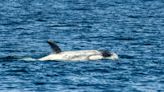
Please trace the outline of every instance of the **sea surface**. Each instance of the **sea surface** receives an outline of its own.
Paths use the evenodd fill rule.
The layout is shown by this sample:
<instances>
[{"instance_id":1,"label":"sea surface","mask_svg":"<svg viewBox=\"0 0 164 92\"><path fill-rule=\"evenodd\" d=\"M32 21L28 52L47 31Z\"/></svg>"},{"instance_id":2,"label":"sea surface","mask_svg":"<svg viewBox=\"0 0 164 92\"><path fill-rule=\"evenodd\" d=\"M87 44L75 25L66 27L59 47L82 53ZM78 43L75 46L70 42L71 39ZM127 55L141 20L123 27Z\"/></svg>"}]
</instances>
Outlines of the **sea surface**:
<instances>
[{"instance_id":1,"label":"sea surface","mask_svg":"<svg viewBox=\"0 0 164 92\"><path fill-rule=\"evenodd\" d=\"M164 92L164 0L1 0L0 3L0 92ZM78 50L82 50L105 49L117 53L120 59L115 61L111 60L105 60L85 61L77 62L65 61L61 62L57 61L38 61L37 59L52 53L51 49L46 42L49 39L56 41L63 51Z\"/></svg>"}]
</instances>

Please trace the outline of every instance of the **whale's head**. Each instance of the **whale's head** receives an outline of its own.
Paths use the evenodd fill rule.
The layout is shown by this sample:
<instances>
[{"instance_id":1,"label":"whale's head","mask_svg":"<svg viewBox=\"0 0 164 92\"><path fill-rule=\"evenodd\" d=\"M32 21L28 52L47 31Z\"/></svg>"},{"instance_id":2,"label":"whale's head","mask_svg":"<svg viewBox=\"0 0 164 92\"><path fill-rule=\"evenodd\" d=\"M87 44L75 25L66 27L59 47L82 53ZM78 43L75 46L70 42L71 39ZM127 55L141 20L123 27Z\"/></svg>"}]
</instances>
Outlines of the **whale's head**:
<instances>
[{"instance_id":1,"label":"whale's head","mask_svg":"<svg viewBox=\"0 0 164 92\"><path fill-rule=\"evenodd\" d=\"M104 58L105 59L117 60L119 58L117 54L113 52L107 51L101 51L102 55Z\"/></svg>"}]
</instances>

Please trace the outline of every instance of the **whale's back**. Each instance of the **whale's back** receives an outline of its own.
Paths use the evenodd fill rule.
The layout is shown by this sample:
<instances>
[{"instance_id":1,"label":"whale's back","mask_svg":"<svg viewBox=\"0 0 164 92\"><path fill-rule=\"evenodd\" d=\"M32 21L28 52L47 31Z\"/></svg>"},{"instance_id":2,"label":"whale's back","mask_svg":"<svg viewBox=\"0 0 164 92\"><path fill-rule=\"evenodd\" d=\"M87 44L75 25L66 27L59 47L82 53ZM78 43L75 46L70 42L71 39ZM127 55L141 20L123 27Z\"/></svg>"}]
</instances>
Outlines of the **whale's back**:
<instances>
[{"instance_id":1,"label":"whale's back","mask_svg":"<svg viewBox=\"0 0 164 92\"><path fill-rule=\"evenodd\" d=\"M100 51L94 50L81 50L79 51L67 51L55 54L51 54L47 56L40 59L41 60L69 60L74 61L79 60L77 61L82 60L93 60L102 59L103 57Z\"/></svg>"}]
</instances>

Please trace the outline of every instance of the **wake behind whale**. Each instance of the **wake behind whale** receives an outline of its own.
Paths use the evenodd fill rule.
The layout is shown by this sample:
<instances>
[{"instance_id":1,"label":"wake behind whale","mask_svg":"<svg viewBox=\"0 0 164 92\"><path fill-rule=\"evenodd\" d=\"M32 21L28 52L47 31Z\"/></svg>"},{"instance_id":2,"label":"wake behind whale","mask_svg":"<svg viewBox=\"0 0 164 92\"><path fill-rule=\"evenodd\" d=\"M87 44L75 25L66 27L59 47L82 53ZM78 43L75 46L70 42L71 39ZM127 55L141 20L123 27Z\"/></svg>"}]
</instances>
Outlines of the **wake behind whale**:
<instances>
[{"instance_id":1,"label":"wake behind whale","mask_svg":"<svg viewBox=\"0 0 164 92\"><path fill-rule=\"evenodd\" d=\"M7 55L9 56L4 56L0 57L0 61L5 62L18 61L34 61L39 60L31 57L22 56L12 55Z\"/></svg>"}]
</instances>

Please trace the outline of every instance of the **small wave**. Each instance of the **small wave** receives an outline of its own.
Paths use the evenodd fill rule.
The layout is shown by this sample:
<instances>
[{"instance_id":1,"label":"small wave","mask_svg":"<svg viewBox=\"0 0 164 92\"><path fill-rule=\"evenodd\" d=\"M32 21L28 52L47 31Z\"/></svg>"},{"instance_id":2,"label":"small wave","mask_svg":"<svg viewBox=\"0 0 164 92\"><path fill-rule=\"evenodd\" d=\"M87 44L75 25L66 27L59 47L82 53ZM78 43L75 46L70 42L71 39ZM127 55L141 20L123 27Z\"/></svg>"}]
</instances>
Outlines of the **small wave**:
<instances>
[{"instance_id":1,"label":"small wave","mask_svg":"<svg viewBox=\"0 0 164 92\"><path fill-rule=\"evenodd\" d=\"M130 59L134 59L136 57L129 55L120 55L120 58Z\"/></svg>"},{"instance_id":2,"label":"small wave","mask_svg":"<svg viewBox=\"0 0 164 92\"><path fill-rule=\"evenodd\" d=\"M38 60L30 57L23 57L25 58L21 58L20 60L27 61L34 61Z\"/></svg>"},{"instance_id":3,"label":"small wave","mask_svg":"<svg viewBox=\"0 0 164 92\"><path fill-rule=\"evenodd\" d=\"M8 60L12 60L19 59L19 57L13 56L3 56L5 57L0 57L0 60L6 60L4 61Z\"/></svg>"},{"instance_id":4,"label":"small wave","mask_svg":"<svg viewBox=\"0 0 164 92\"><path fill-rule=\"evenodd\" d=\"M30 61L34 61L38 60L31 57L27 57L13 56L11 55L9 56L0 57L0 61L13 61L17 60Z\"/></svg>"}]
</instances>

